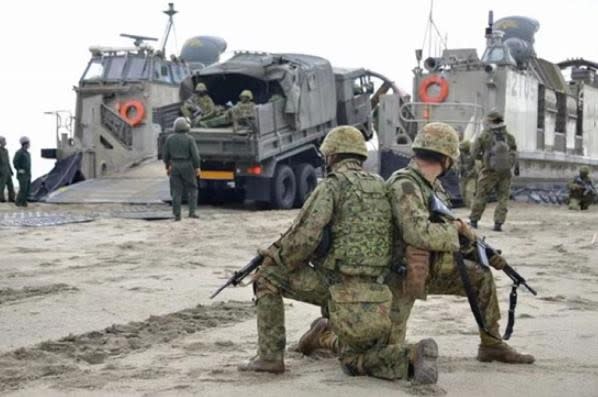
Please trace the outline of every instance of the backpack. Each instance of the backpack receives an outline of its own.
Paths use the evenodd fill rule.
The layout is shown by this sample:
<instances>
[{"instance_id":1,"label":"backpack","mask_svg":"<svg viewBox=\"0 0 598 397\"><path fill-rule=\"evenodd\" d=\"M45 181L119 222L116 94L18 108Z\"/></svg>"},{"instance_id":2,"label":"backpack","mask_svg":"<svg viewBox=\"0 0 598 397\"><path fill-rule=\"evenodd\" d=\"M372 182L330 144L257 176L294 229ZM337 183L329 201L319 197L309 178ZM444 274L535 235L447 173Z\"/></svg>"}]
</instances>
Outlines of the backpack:
<instances>
[{"instance_id":1,"label":"backpack","mask_svg":"<svg viewBox=\"0 0 598 397\"><path fill-rule=\"evenodd\" d=\"M513 164L513 159L511 155L509 146L506 139L507 138L505 130L495 130L490 132L491 140L490 148L486 152L484 160L484 163L487 168L494 171L505 171L510 170Z\"/></svg>"}]
</instances>

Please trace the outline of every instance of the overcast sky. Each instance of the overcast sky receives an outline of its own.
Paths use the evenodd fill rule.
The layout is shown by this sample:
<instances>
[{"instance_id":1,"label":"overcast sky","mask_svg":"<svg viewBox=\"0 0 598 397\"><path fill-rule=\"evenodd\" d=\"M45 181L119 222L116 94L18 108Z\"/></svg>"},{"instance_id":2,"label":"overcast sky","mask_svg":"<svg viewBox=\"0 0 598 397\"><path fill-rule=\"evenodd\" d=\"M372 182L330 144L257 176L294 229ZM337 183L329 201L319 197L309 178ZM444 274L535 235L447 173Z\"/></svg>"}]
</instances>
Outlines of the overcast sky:
<instances>
[{"instance_id":1,"label":"overcast sky","mask_svg":"<svg viewBox=\"0 0 598 397\"><path fill-rule=\"evenodd\" d=\"M35 1L21 0L3 2L0 18L0 39L2 54L2 67L0 75L2 98L0 135L7 137L11 156L18 147L18 137L26 134L32 139L33 177L46 173L53 165L53 160L42 160L39 154L41 147L55 147L54 120L43 111L66 109L74 111L75 97L72 87L77 84L90 55L88 48L92 45L130 45L130 40L119 37L120 32L161 37L166 25L166 16L160 12L167 8L167 0ZM336 66L355 67L363 66L387 75L406 91L411 92L411 70L415 65L414 50L422 45L429 9L429 1L371 0L367 1L283 0L271 1L259 0L227 1L177 0L174 7L181 12L175 16L176 37L179 50L186 38L198 35L217 35L227 40L229 50L250 50L274 52L296 52L317 55L327 58ZM540 57L556 62L573 57L582 57L598 62L598 49L593 28L597 23L598 0L540 1L502 0L436 0L433 15L440 31L448 36L449 47L477 48L481 55L485 43L483 35L489 9L494 9L495 19L512 15L535 17L540 23L540 29L536 36L536 51Z\"/></svg>"}]
</instances>

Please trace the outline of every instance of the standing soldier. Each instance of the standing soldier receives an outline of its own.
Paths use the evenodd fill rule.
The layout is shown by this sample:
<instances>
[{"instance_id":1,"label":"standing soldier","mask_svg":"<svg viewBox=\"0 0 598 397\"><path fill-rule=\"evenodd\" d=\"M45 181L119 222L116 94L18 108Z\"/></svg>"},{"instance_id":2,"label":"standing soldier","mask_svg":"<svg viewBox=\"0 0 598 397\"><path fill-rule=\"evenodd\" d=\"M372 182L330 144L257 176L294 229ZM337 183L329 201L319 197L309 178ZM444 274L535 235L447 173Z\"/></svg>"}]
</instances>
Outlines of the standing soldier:
<instances>
[{"instance_id":1,"label":"standing soldier","mask_svg":"<svg viewBox=\"0 0 598 397\"><path fill-rule=\"evenodd\" d=\"M585 166L580 167L579 175L568 185L569 191L569 204L568 206L570 210L587 210L594 199L596 195L596 189L593 184L589 174L589 167Z\"/></svg>"},{"instance_id":2,"label":"standing soldier","mask_svg":"<svg viewBox=\"0 0 598 397\"><path fill-rule=\"evenodd\" d=\"M492 191L496 190L497 204L494 214L494 231L502 231L502 225L505 221L508 210L507 206L510 195L511 179L511 170L515 165L515 176L519 175L519 170L517 164L517 149L515 138L507 130L501 113L492 110L487 116L487 127L473 144L472 151L473 158L482 160L482 166L478 180L478 184L470 216L470 223L474 228L478 227L478 222L481 218Z\"/></svg>"},{"instance_id":3,"label":"standing soldier","mask_svg":"<svg viewBox=\"0 0 598 397\"><path fill-rule=\"evenodd\" d=\"M185 118L180 117L175 120L173 125L174 131L167 139L164 146L163 158L170 180L170 186L172 198L173 212L175 217L175 221L181 221L181 207L183 191L186 189L188 196L189 218L199 218L195 213L197 202L197 177L199 177L200 165L200 159L195 141L188 133L190 129L189 124Z\"/></svg>"},{"instance_id":4,"label":"standing soldier","mask_svg":"<svg viewBox=\"0 0 598 397\"><path fill-rule=\"evenodd\" d=\"M10 159L8 151L6 148L6 140L4 136L0 136L0 202L4 202L6 201L4 193L5 187L6 186L8 193L8 202L15 202L15 193L12 178L13 173L12 168L10 164Z\"/></svg>"},{"instance_id":5,"label":"standing soldier","mask_svg":"<svg viewBox=\"0 0 598 397\"><path fill-rule=\"evenodd\" d=\"M389 316L391 293L388 287L377 281L388 272L390 266L392 221L390 207L382 179L363 170L362 165L368 155L362 134L355 127L339 126L329 132L320 148L329 170L327 177L313 191L289 230L267 249L261 251L264 259L254 279L254 287L257 308L258 354L249 363L238 367L242 371L281 373L285 370L283 357L286 341L284 322L283 296L327 308L330 318L330 326L337 333L341 365L344 372L350 375L367 375L388 379L412 379L418 383L435 383L437 379L437 344L431 339L423 340L409 350L399 345L388 345L391 323ZM331 245L320 254L315 253L328 227ZM312 267L310 261L318 265Z\"/></svg>"},{"instance_id":6,"label":"standing soldier","mask_svg":"<svg viewBox=\"0 0 598 397\"><path fill-rule=\"evenodd\" d=\"M19 184L19 189L15 204L18 206L27 207L27 200L29 195L31 180L31 159L28 150L30 146L30 141L28 137L22 136L19 141L22 147L15 154L13 160L13 165L16 171Z\"/></svg>"},{"instance_id":7,"label":"standing soldier","mask_svg":"<svg viewBox=\"0 0 598 397\"><path fill-rule=\"evenodd\" d=\"M471 207L476 190L478 173L476 161L471 154L471 145L469 141L463 141L460 146L460 158L459 162L460 168L460 190L464 205L469 208Z\"/></svg>"},{"instance_id":8,"label":"standing soldier","mask_svg":"<svg viewBox=\"0 0 598 397\"><path fill-rule=\"evenodd\" d=\"M458 136L452 127L444 123L435 122L426 125L413 142L414 158L406 168L396 171L387 182L387 190L392 208L394 225L393 264L402 264L403 272L391 272L386 280L393 294L391 310L392 327L390 344L404 344L407 322L416 299L426 299L427 294L454 295L464 296L466 292L455 258L455 253L461 250L459 234L472 241L477 237L462 220L438 223L433 221L429 201L435 196L448 203L448 197L438 178L447 172L459 158ZM480 328L480 342L477 359L483 362L497 361L508 363L534 363L534 356L519 353L502 340L499 331L500 312L492 272L483 270L477 263L469 262L463 265L471 283L472 295L476 297L488 333ZM312 323L312 329L300 339L299 350L306 353L322 347L334 350L334 340L325 326L316 327L323 321ZM504 267L505 261L499 254L491 257L491 265L498 269Z\"/></svg>"}]
</instances>

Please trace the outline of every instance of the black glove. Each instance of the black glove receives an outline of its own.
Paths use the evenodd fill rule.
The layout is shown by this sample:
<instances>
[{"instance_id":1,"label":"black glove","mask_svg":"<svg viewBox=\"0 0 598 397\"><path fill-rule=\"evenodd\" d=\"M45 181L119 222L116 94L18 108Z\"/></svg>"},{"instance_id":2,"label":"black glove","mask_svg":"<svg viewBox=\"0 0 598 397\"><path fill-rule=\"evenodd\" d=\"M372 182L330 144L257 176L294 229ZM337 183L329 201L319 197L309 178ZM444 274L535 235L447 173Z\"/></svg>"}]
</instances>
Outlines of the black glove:
<instances>
[{"instance_id":1,"label":"black glove","mask_svg":"<svg viewBox=\"0 0 598 397\"><path fill-rule=\"evenodd\" d=\"M517 163L514 168L514 174L515 176L519 176L520 175L520 171L519 164Z\"/></svg>"}]
</instances>

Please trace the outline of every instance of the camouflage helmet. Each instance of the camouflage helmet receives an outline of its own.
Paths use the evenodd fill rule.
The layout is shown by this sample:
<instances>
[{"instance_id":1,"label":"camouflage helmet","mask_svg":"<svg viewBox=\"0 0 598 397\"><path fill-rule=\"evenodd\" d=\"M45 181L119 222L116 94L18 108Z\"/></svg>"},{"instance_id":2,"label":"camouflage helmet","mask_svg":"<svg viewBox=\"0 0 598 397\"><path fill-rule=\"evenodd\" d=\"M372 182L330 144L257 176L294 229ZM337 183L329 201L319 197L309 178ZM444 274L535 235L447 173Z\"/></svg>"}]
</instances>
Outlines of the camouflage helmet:
<instances>
[{"instance_id":1,"label":"camouflage helmet","mask_svg":"<svg viewBox=\"0 0 598 397\"><path fill-rule=\"evenodd\" d=\"M195 86L195 91L198 92L207 92L207 88L205 84L201 82Z\"/></svg>"},{"instance_id":2,"label":"camouflage helmet","mask_svg":"<svg viewBox=\"0 0 598 397\"><path fill-rule=\"evenodd\" d=\"M416 135L412 145L412 150L420 149L439 153L449 157L455 162L458 161L460 155L459 146L459 139L456 131L448 124L440 122L431 122L424 126L422 130Z\"/></svg>"},{"instance_id":3,"label":"camouflage helmet","mask_svg":"<svg viewBox=\"0 0 598 397\"><path fill-rule=\"evenodd\" d=\"M487 122L490 127L495 128L499 128L504 126L504 116L500 112L496 110L492 110L487 114L486 119Z\"/></svg>"},{"instance_id":4,"label":"camouflage helmet","mask_svg":"<svg viewBox=\"0 0 598 397\"><path fill-rule=\"evenodd\" d=\"M368 153L362 133L356 127L344 125L345 126L338 126L329 131L321 145L320 148L321 153L325 156L336 154L355 154L367 158Z\"/></svg>"},{"instance_id":5,"label":"camouflage helmet","mask_svg":"<svg viewBox=\"0 0 598 397\"><path fill-rule=\"evenodd\" d=\"M0 144L4 145L6 144L6 140L4 136L0 136Z\"/></svg>"},{"instance_id":6,"label":"camouflage helmet","mask_svg":"<svg viewBox=\"0 0 598 397\"><path fill-rule=\"evenodd\" d=\"M459 147L461 152L469 153L471 149L471 145L470 141L462 141Z\"/></svg>"},{"instance_id":7,"label":"camouflage helmet","mask_svg":"<svg viewBox=\"0 0 598 397\"><path fill-rule=\"evenodd\" d=\"M589 175L590 171L589 167L587 166L581 166L580 169L579 173L581 177L587 177Z\"/></svg>"},{"instance_id":8,"label":"camouflage helmet","mask_svg":"<svg viewBox=\"0 0 598 397\"><path fill-rule=\"evenodd\" d=\"M191 129L189 123L186 118L182 117L178 117L174 122L173 124L173 128L175 132L187 132Z\"/></svg>"},{"instance_id":9,"label":"camouflage helmet","mask_svg":"<svg viewBox=\"0 0 598 397\"><path fill-rule=\"evenodd\" d=\"M29 143L30 143L30 141L28 137L26 136L22 136L19 140L20 144L23 145Z\"/></svg>"},{"instance_id":10,"label":"camouflage helmet","mask_svg":"<svg viewBox=\"0 0 598 397\"><path fill-rule=\"evenodd\" d=\"M253 95L251 91L249 90L244 90L240 93L239 98L242 99L244 97L248 98L249 100L253 100Z\"/></svg>"}]
</instances>

